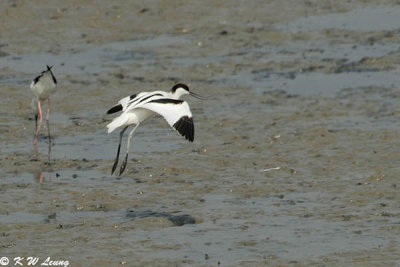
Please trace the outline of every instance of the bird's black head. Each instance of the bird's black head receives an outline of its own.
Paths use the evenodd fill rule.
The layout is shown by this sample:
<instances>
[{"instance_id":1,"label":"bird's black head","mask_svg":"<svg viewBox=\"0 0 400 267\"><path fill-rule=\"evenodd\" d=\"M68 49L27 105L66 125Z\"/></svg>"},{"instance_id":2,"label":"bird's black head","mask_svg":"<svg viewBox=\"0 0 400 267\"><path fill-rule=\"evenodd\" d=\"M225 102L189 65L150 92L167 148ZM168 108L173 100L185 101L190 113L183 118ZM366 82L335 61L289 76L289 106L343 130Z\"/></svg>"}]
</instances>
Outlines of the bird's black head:
<instances>
[{"instance_id":1,"label":"bird's black head","mask_svg":"<svg viewBox=\"0 0 400 267\"><path fill-rule=\"evenodd\" d=\"M174 93L175 93L175 91L179 88L181 88L189 92L189 87L185 84L181 83L177 83L179 84L176 84L172 87L171 92Z\"/></svg>"},{"instance_id":2,"label":"bird's black head","mask_svg":"<svg viewBox=\"0 0 400 267\"><path fill-rule=\"evenodd\" d=\"M203 97L199 95L189 91L189 87L185 84L181 83L177 83L179 84L174 85L171 90L171 93L178 99L184 95L186 95L188 94L196 98L203 100L208 99L208 97Z\"/></svg>"}]
</instances>

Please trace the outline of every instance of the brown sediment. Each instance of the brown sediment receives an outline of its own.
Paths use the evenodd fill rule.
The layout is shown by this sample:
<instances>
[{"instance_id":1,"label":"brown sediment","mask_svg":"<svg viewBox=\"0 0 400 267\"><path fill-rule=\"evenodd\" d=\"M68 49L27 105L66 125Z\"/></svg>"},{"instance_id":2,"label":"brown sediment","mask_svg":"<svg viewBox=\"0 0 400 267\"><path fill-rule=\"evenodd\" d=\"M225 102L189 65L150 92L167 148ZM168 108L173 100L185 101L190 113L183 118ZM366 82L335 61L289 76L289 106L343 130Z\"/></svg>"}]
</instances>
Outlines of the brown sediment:
<instances>
[{"instance_id":1,"label":"brown sediment","mask_svg":"<svg viewBox=\"0 0 400 267\"><path fill-rule=\"evenodd\" d=\"M85 266L125 264L129 266L158 265L234 266L293 265L305 266L338 265L366 266L376 262L393 267L399 259L398 214L399 140L398 37L394 29L372 30L316 28L305 23L308 28L297 30L295 20L311 15L342 14L367 8L398 8L382 1L383 7L357 2L342 3L331 1L276 1L269 3L242 1L185 3L169 0L156 4L104 1L49 1L45 2L17 1L1 1L0 46L0 112L0 201L1 254L10 258L34 256L69 260L72 266ZM132 140L130 159L123 177L109 176L117 148L118 133L107 135L105 126L114 116L105 114L120 98L143 91L168 90L175 82L184 82L201 95L211 96L210 100L201 101L188 97L196 130L195 143L189 143L174 131L159 117L141 125ZM46 128L38 141L39 156L33 149L34 118L30 108L29 82L46 64L50 64L59 83L58 90L52 97L51 131L54 138L50 164L47 160Z\"/></svg>"}]
</instances>

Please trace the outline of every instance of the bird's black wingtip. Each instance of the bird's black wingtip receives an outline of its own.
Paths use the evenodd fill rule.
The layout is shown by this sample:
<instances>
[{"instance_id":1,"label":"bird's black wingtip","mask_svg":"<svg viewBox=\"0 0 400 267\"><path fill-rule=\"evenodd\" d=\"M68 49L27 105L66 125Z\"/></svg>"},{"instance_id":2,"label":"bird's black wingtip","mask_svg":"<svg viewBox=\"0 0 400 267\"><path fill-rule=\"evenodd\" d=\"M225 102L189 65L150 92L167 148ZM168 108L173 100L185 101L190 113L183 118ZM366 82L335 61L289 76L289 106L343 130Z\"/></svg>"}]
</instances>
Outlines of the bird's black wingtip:
<instances>
[{"instance_id":1,"label":"bird's black wingtip","mask_svg":"<svg viewBox=\"0 0 400 267\"><path fill-rule=\"evenodd\" d=\"M190 142L193 142L194 140L194 126L193 119L192 117L184 116L180 118L173 126L176 130Z\"/></svg>"},{"instance_id":2,"label":"bird's black wingtip","mask_svg":"<svg viewBox=\"0 0 400 267\"><path fill-rule=\"evenodd\" d=\"M51 70L53 66L45 65L47 66L47 70L50 71Z\"/></svg>"},{"instance_id":3,"label":"bird's black wingtip","mask_svg":"<svg viewBox=\"0 0 400 267\"><path fill-rule=\"evenodd\" d=\"M117 105L109 109L106 114L112 114L122 110L122 105L120 104L118 105Z\"/></svg>"}]
</instances>

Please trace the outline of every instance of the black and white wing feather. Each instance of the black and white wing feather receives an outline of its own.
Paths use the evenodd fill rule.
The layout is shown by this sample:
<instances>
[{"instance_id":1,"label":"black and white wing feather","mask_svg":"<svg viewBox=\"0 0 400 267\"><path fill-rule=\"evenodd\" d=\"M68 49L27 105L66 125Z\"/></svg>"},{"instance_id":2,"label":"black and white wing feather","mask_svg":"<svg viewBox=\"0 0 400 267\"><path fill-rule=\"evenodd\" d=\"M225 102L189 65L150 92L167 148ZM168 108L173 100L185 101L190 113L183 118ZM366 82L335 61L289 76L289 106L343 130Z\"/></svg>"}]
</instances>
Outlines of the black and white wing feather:
<instances>
[{"instance_id":1,"label":"black and white wing feather","mask_svg":"<svg viewBox=\"0 0 400 267\"><path fill-rule=\"evenodd\" d=\"M35 85L36 84L38 83L40 79L43 75L43 74L38 75L40 76L35 77L32 81L30 85L30 88L33 88Z\"/></svg>"},{"instance_id":2,"label":"black and white wing feather","mask_svg":"<svg viewBox=\"0 0 400 267\"><path fill-rule=\"evenodd\" d=\"M133 94L129 96L125 97L118 101L118 104L114 106L107 111L107 114L110 114L126 110L130 101L134 100L141 97L143 95L147 93L145 92L141 92L143 93L137 94L139 95Z\"/></svg>"},{"instance_id":3,"label":"black and white wing feather","mask_svg":"<svg viewBox=\"0 0 400 267\"><path fill-rule=\"evenodd\" d=\"M118 104L114 106L107 111L107 114L111 114L114 113L121 111L125 111L128 109L133 109L139 104L149 99L154 97L158 98L164 96L165 92L161 91L157 91L155 92L142 92L138 94L133 94L122 99L118 101Z\"/></svg>"},{"instance_id":4,"label":"black and white wing feather","mask_svg":"<svg viewBox=\"0 0 400 267\"><path fill-rule=\"evenodd\" d=\"M168 124L176 130L180 134L185 137L188 141L193 142L194 138L194 127L192 115L189 105L186 101L167 98L156 98L143 103L136 105L135 108L140 108L147 109L156 113L164 117Z\"/></svg>"}]
</instances>

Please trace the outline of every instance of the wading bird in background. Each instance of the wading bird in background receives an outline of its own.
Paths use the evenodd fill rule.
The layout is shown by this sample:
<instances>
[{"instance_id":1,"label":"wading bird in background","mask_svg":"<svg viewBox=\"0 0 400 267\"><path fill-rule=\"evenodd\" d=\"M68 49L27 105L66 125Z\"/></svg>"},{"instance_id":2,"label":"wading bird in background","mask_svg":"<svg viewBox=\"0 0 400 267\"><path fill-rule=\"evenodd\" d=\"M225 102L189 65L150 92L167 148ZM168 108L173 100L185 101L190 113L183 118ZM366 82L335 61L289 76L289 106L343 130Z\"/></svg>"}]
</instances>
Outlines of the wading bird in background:
<instances>
[{"instance_id":1,"label":"wading bird in background","mask_svg":"<svg viewBox=\"0 0 400 267\"><path fill-rule=\"evenodd\" d=\"M123 112L107 125L109 134L118 128L122 128L120 135L118 148L116 158L110 174L113 174L117 166L119 158L121 143L125 130L131 125L136 125L129 134L127 142L126 155L124 160L120 168L119 175L122 174L126 167L130 145L130 141L134 132L141 123L154 115L158 114L164 117L168 124L189 141L193 143L194 137L194 126L191 112L188 103L179 99L184 95L190 95L202 100L208 99L189 91L189 87L183 83L178 83L171 88L170 92L161 91L143 92L126 97L121 99L118 104L108 110L106 114L110 114L121 111Z\"/></svg>"},{"instance_id":2,"label":"wading bird in background","mask_svg":"<svg viewBox=\"0 0 400 267\"><path fill-rule=\"evenodd\" d=\"M41 74L35 78L33 80L30 86L30 88L34 95L34 97L32 100L32 105L35 110L35 120L36 128L34 140L34 146L36 146L37 141L43 119L42 104L43 101L47 100L48 104L46 118L47 125L48 131L48 140L50 145L51 140L50 133L49 121L50 105L50 95L54 93L56 90L57 81L53 74L51 70L52 66L47 66L47 70L41 72ZM39 125L38 122L38 117L39 119Z\"/></svg>"}]
</instances>

